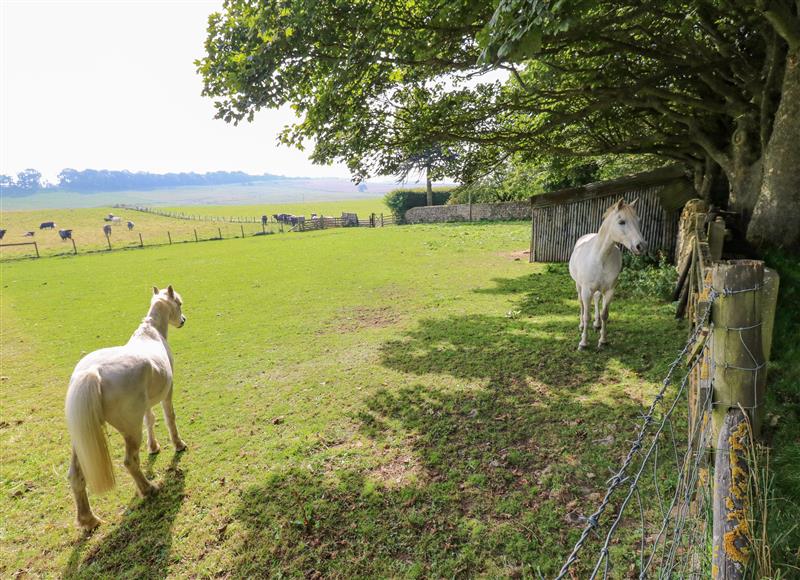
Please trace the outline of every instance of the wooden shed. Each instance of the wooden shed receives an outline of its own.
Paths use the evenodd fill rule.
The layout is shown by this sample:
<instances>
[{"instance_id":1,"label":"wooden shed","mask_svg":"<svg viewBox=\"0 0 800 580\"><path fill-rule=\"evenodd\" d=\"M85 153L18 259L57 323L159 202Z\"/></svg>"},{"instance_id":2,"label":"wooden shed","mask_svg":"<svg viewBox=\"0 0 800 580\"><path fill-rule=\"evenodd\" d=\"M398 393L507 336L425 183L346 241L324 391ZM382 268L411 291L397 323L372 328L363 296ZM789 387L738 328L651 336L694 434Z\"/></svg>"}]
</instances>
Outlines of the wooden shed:
<instances>
[{"instance_id":1,"label":"wooden shed","mask_svg":"<svg viewBox=\"0 0 800 580\"><path fill-rule=\"evenodd\" d=\"M638 198L637 211L641 221L641 230L651 249L666 251L671 258L675 250L680 210L687 201L695 196L692 184L681 167L672 166L611 181L599 182L576 188L566 189L531 197L532 231L530 262L561 262L568 261L575 243L582 235L598 231L605 210L622 197L628 202Z\"/></svg>"}]
</instances>

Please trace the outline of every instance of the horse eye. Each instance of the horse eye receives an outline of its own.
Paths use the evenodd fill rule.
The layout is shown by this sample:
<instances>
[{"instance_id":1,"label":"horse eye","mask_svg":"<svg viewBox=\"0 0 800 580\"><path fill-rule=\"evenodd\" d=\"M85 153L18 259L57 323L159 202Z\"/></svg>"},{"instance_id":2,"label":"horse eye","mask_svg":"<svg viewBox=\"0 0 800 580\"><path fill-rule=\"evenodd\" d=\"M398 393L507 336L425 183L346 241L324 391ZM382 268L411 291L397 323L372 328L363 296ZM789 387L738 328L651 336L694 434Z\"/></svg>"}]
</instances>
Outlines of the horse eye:
<instances>
[{"instance_id":1,"label":"horse eye","mask_svg":"<svg viewBox=\"0 0 800 580\"><path fill-rule=\"evenodd\" d=\"M623 220L619 222L619 225L623 226L627 223Z\"/></svg>"}]
</instances>

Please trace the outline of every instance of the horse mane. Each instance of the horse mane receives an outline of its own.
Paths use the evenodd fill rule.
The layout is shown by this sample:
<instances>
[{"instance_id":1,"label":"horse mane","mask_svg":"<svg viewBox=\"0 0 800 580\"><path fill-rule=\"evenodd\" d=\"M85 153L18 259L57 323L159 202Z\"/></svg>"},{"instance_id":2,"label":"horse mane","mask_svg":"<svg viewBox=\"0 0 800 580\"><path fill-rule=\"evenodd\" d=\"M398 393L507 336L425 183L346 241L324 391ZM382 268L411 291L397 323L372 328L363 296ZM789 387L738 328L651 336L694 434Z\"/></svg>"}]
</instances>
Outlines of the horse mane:
<instances>
[{"instance_id":1,"label":"horse mane","mask_svg":"<svg viewBox=\"0 0 800 580\"><path fill-rule=\"evenodd\" d=\"M622 209L627 205L623 200L622 207L618 208L619 202L616 202L613 204L608 208L607 208L602 216L602 220L605 220L613 211L617 211L618 209Z\"/></svg>"}]
</instances>

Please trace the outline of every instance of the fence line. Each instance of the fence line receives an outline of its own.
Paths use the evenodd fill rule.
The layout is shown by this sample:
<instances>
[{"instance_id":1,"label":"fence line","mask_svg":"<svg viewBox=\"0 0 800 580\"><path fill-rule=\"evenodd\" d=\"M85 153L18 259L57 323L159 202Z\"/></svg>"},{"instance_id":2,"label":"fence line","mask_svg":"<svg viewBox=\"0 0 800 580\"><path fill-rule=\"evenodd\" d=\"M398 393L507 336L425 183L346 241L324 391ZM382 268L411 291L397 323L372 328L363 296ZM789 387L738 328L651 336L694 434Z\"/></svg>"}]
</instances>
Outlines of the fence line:
<instances>
[{"instance_id":1,"label":"fence line","mask_svg":"<svg viewBox=\"0 0 800 580\"><path fill-rule=\"evenodd\" d=\"M354 213L345 213L340 217L320 216L316 218L305 219L293 225L290 231L309 231L337 227L382 227L396 224L395 217L372 213L368 220L358 219ZM282 224L286 222L277 219L273 216L266 216L266 222L260 217L231 217L188 214L181 212L164 211L149 207L125 204L117 204L112 207L142 212L175 219L210 222L221 222L241 224Z\"/></svg>"},{"instance_id":2,"label":"fence line","mask_svg":"<svg viewBox=\"0 0 800 580\"><path fill-rule=\"evenodd\" d=\"M107 248L98 247L81 252L84 253L95 253L149 247L156 247L181 243L216 241L224 239L243 239L247 237L256 237L275 234L277 232L263 230L247 235L241 226L241 235L235 235L225 238L221 232L221 228L217 228L218 236L204 238L199 236L197 230L193 229L193 241L191 238L182 240L173 240L170 230L166 231L166 242L149 242L145 244L142 233L137 231L139 241L120 246L114 246L110 236L105 236ZM37 242L0 244L0 248L15 246L34 246L36 253L36 258L46 257L57 257L66 255L65 251L51 254L40 255ZM33 256L15 256L10 258L6 257L1 261L9 261L27 259ZM78 251L75 239L71 237L69 239L72 244L72 255L78 255Z\"/></svg>"},{"instance_id":3,"label":"fence line","mask_svg":"<svg viewBox=\"0 0 800 580\"><path fill-rule=\"evenodd\" d=\"M725 226L711 214L703 213L682 218L692 220L691 251L678 269L682 272L675 295L684 296L683 310L693 323L687 342L670 365L660 388L642 419L635 439L616 473L610 478L601 504L588 518L579 538L556 577L566 578L593 536L598 535L603 541L592 560L591 578L634 574L636 563L630 561L631 549L611 549L615 542L631 541L617 536L626 516L639 520L638 555L638 578L743 578L749 562L750 545L748 449L760 426L760 406L764 400L765 376L777 288L777 275L764 269L762 262L747 260L721 261ZM677 435L679 402L688 406L686 438ZM688 368L675 389L677 369L684 359ZM610 522L601 521L605 513L618 500L618 507ZM630 569L617 570L619 552ZM638 513L629 513L637 505Z\"/></svg>"}]
</instances>

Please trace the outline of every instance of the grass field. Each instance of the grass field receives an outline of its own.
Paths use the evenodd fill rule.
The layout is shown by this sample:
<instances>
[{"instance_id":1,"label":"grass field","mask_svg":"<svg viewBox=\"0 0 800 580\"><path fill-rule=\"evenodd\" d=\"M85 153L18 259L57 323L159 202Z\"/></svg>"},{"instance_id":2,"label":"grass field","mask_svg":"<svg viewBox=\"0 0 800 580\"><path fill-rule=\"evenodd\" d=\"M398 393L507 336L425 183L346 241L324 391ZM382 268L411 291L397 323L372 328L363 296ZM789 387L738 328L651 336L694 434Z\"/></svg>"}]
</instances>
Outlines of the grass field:
<instances>
[{"instance_id":1,"label":"grass field","mask_svg":"<svg viewBox=\"0 0 800 580\"><path fill-rule=\"evenodd\" d=\"M357 213L361 219L365 219L372 213L389 215L389 211L382 198L332 201L321 201L298 203L265 204L259 205L207 205L198 207L194 206L167 206L159 209L195 214L229 217L259 217L265 214L269 215L283 213L309 216L313 213L338 217L343 212Z\"/></svg>"},{"instance_id":2,"label":"grass field","mask_svg":"<svg viewBox=\"0 0 800 580\"><path fill-rule=\"evenodd\" d=\"M107 249L107 242L102 230L105 216L110 213L121 216L124 223L112 227L111 244L115 249L139 246L141 233L144 245L165 244L169 242L168 231L174 243L195 241L195 229L199 239L217 238L221 233L224 238L234 237L249 236L262 231L261 224L242 224L173 219L143 212L106 207L102 208L56 209L17 211L3 211L0 215L0 227L8 230L1 243L15 243L32 241L22 235L28 231L35 231L34 238L42 255L73 254L72 243L60 239L57 229L73 229L73 238L79 253ZM186 206L163 208L194 215L257 218L264 214L287 213L310 216L313 212L339 216L344 211L356 212L365 219L371 213L388 212L381 199L329 202L312 202L304 204L278 204L259 206L222 205L218 206ZM0 247L0 259L11 259L34 255L34 248L30 246ZM56 221L57 230L39 230L39 224L45 221ZM134 231L128 230L124 222L129 219L135 223ZM277 225L269 225L269 231L278 231Z\"/></svg>"},{"instance_id":3,"label":"grass field","mask_svg":"<svg viewBox=\"0 0 800 580\"><path fill-rule=\"evenodd\" d=\"M78 577L301 576L342 577L554 574L582 527L565 519L569 510L585 513L596 505L605 475L620 460L643 405L653 394L686 330L672 319L669 305L623 298L613 307L610 350L577 353L577 303L565 268L528 264L521 252L529 242L526 223L326 231L10 263L2 265L2 463L0 475L0 573ZM110 435L120 486L108 495L90 498L106 524L86 538L74 527L73 501L65 478L70 447L63 419L63 399L71 370L83 353L127 340L146 310L151 286L172 283L184 296L188 325L169 334L176 357L176 404L179 425L190 451L173 457L160 418L157 430L165 449L146 463L147 472L165 486L155 499L137 500L131 480L122 470L120 436ZM610 446L593 442L616 435ZM624 540L618 551L633 553Z\"/></svg>"},{"instance_id":4,"label":"grass field","mask_svg":"<svg viewBox=\"0 0 800 580\"><path fill-rule=\"evenodd\" d=\"M381 199L386 192L397 187L396 183L377 182L367 184L368 190L361 192L349 179L333 178L287 178L249 184L236 184L213 186L187 186L148 190L118 191L86 193L46 190L27 196L13 196L3 195L0 200L3 210L28 210L54 208L87 208L108 206L120 203L136 205L160 206L169 205L248 204L273 205L283 203L297 203L317 201L334 201L342 199Z\"/></svg>"}]
</instances>

